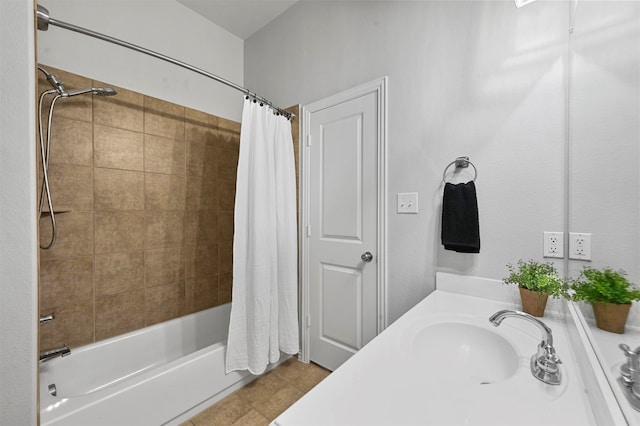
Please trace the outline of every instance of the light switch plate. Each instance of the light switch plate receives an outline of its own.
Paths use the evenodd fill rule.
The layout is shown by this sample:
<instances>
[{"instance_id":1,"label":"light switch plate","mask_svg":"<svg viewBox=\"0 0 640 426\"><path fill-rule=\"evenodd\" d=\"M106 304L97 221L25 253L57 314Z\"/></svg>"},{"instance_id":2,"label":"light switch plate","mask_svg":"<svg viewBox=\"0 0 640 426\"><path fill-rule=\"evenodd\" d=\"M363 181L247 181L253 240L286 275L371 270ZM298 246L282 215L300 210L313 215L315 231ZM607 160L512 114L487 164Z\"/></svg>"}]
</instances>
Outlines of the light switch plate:
<instances>
[{"instance_id":1,"label":"light switch plate","mask_svg":"<svg viewBox=\"0 0 640 426\"><path fill-rule=\"evenodd\" d=\"M418 195L417 191L412 193L397 193L397 213L402 214L418 214Z\"/></svg>"}]
</instances>

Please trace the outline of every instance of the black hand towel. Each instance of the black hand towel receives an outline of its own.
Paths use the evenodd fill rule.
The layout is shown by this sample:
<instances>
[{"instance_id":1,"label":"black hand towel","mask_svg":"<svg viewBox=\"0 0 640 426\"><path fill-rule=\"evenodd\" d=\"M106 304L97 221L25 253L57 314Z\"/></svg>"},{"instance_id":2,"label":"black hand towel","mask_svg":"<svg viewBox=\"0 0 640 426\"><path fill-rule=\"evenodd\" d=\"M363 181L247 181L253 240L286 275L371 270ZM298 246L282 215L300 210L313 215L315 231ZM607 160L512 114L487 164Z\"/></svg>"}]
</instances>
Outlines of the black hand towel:
<instances>
[{"instance_id":1,"label":"black hand towel","mask_svg":"<svg viewBox=\"0 0 640 426\"><path fill-rule=\"evenodd\" d=\"M441 239L445 249L463 253L479 253L480 249L480 241L478 212L476 190L474 182L470 182L457 184L446 183L444 188L442 212L442 226Z\"/></svg>"}]
</instances>

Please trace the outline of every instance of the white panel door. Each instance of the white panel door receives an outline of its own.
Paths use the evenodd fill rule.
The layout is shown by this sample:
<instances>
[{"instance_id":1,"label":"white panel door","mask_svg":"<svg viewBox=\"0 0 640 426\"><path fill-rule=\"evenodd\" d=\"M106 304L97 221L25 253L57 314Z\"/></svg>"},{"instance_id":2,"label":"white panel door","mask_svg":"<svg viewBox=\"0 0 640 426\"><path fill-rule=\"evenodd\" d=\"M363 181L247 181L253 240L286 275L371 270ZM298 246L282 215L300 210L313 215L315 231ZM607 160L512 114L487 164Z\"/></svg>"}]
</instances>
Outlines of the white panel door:
<instances>
[{"instance_id":1,"label":"white panel door","mask_svg":"<svg viewBox=\"0 0 640 426\"><path fill-rule=\"evenodd\" d=\"M307 117L309 137L309 250L309 359L331 370L339 366L375 336L378 330L378 274L376 265L378 260L378 169L379 93L374 91L358 96L310 113ZM365 261L362 256L370 253L371 260Z\"/></svg>"}]
</instances>

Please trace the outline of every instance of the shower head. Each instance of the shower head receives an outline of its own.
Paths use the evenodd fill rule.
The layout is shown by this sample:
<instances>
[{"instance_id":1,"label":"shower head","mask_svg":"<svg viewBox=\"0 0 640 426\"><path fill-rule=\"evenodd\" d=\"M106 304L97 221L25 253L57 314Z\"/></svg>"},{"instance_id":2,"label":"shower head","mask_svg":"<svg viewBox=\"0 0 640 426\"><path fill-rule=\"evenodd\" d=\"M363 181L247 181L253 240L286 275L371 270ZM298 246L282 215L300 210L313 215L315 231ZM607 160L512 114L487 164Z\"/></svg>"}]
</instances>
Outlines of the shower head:
<instances>
[{"instance_id":1,"label":"shower head","mask_svg":"<svg viewBox=\"0 0 640 426\"><path fill-rule=\"evenodd\" d=\"M117 94L117 92L115 89L107 87L106 88L100 87L96 88L92 88L80 89L65 91L61 96L66 98L89 93L99 96L113 96Z\"/></svg>"},{"instance_id":2,"label":"shower head","mask_svg":"<svg viewBox=\"0 0 640 426\"><path fill-rule=\"evenodd\" d=\"M104 87L106 88L93 88L93 94L99 96L113 96L117 95L117 91L115 89L108 87Z\"/></svg>"}]
</instances>

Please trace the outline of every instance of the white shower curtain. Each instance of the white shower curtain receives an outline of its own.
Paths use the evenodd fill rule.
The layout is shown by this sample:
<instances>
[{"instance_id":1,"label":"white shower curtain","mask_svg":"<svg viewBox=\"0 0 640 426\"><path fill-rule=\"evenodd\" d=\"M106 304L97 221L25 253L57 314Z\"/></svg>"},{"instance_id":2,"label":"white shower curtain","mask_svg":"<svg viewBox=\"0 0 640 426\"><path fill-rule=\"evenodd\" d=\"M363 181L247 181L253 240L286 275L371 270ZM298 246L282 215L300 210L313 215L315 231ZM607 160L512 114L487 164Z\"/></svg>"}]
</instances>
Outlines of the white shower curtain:
<instances>
[{"instance_id":1,"label":"white shower curtain","mask_svg":"<svg viewBox=\"0 0 640 426\"><path fill-rule=\"evenodd\" d=\"M253 374L262 374L269 363L277 362L281 351L290 354L297 354L299 348L297 298L297 243L295 167L290 122L283 117L274 115L271 109L263 107L249 99L245 99L242 119L234 219L233 277L232 305L226 357L226 371L248 370Z\"/></svg>"}]
</instances>

